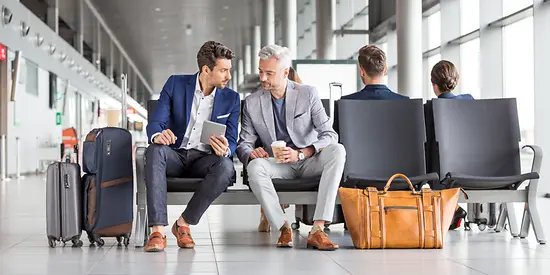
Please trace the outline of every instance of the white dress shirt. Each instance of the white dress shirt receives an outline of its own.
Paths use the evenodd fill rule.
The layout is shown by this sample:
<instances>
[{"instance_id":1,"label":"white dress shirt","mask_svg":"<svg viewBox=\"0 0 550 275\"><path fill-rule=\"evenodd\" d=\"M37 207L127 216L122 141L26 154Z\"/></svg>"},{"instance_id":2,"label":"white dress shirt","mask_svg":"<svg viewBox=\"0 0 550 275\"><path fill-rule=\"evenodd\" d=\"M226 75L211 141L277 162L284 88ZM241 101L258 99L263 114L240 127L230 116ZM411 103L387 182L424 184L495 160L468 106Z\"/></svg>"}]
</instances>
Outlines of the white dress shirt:
<instances>
[{"instance_id":1,"label":"white dress shirt","mask_svg":"<svg viewBox=\"0 0 550 275\"><path fill-rule=\"evenodd\" d=\"M193 102L188 126L181 144L180 147L187 150L194 149L208 153L212 153L212 147L208 144L204 144L200 142L201 135L204 121L211 119L216 91L216 87L211 94L206 97L200 87L199 75L197 75ZM227 156L231 153L228 147L225 156ZM161 133L155 133L151 139L153 141L156 135Z\"/></svg>"}]
</instances>

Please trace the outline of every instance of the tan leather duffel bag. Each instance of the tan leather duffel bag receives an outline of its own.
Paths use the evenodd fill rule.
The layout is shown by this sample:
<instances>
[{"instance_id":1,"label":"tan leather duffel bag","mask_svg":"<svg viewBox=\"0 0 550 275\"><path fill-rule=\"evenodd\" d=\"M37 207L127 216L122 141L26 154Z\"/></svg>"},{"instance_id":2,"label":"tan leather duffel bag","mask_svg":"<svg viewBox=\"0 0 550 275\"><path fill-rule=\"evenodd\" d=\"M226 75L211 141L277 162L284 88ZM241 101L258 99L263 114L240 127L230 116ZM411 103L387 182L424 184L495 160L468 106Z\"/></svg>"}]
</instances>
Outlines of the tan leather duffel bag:
<instances>
[{"instance_id":1,"label":"tan leather duffel bag","mask_svg":"<svg viewBox=\"0 0 550 275\"><path fill-rule=\"evenodd\" d=\"M457 188L434 191L427 188L420 191L415 191L413 186L409 179L403 174L395 174L388 180L383 192L373 187L366 189L344 188L338 189L346 223L352 238L354 247L362 249L397 248L442 248L444 236L449 227L456 209L460 193L463 189ZM388 191L393 180L398 177L403 178L409 184L411 191Z\"/></svg>"}]
</instances>

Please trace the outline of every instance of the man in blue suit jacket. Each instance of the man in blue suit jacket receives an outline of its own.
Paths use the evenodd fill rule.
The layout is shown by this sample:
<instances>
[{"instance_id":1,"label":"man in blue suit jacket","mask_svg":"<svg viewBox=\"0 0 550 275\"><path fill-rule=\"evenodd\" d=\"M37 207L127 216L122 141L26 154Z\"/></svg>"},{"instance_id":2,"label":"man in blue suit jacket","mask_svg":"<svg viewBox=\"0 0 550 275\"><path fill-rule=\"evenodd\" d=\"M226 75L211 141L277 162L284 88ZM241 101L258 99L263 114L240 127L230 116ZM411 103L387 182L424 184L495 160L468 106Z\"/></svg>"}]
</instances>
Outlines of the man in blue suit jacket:
<instances>
[{"instance_id":1,"label":"man in blue suit jacket","mask_svg":"<svg viewBox=\"0 0 550 275\"><path fill-rule=\"evenodd\" d=\"M362 81L366 86L360 91L343 97L340 99L376 100L392 100L409 99L409 97L391 91L383 82L383 78L387 71L386 56L382 50L373 45L366 45L359 50L359 55L358 59L360 67L360 73Z\"/></svg>"},{"instance_id":2,"label":"man in blue suit jacket","mask_svg":"<svg viewBox=\"0 0 550 275\"><path fill-rule=\"evenodd\" d=\"M193 248L195 244L190 233L189 225L196 225L204 213L214 200L228 187L235 172L231 156L235 153L238 133L238 120L240 113L240 97L238 93L225 87L230 79L231 61L234 57L233 51L217 42L209 41L202 46L197 55L199 73L192 75L172 75L166 82L160 95L156 111L151 116L147 129L150 144L146 153L146 179L148 214L148 224L153 228L144 251L152 252L163 251L166 246L166 237L163 233L164 227L168 225L166 200L167 192L166 176L181 177L204 178L197 188L185 210L171 228L180 248ZM210 137L209 144L200 143L201 132L205 121L211 121L226 125L226 135Z\"/></svg>"}]
</instances>

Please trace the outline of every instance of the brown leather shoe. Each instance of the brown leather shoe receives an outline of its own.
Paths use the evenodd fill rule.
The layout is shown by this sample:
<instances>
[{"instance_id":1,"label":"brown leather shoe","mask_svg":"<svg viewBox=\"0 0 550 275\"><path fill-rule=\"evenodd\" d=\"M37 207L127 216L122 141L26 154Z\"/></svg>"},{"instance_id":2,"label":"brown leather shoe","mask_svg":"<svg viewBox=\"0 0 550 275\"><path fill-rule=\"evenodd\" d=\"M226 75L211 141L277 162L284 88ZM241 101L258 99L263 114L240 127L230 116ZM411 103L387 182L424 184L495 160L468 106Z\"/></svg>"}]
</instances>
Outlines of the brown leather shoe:
<instances>
[{"instance_id":1,"label":"brown leather shoe","mask_svg":"<svg viewBox=\"0 0 550 275\"><path fill-rule=\"evenodd\" d=\"M145 252L161 252L165 249L167 244L166 240L166 236L164 236L159 232L154 232L149 236L148 241L144 248Z\"/></svg>"},{"instance_id":2,"label":"brown leather shoe","mask_svg":"<svg viewBox=\"0 0 550 275\"><path fill-rule=\"evenodd\" d=\"M291 228L285 225L281 230L280 238L279 239L276 245L278 246L276 247L281 247L286 248L293 247L292 239L293 237Z\"/></svg>"},{"instance_id":3,"label":"brown leather shoe","mask_svg":"<svg viewBox=\"0 0 550 275\"><path fill-rule=\"evenodd\" d=\"M340 247L336 244L332 243L329 239L326 233L325 233L321 230L315 230L314 232L310 232L307 241L307 247L325 251L333 251L339 248Z\"/></svg>"},{"instance_id":4,"label":"brown leather shoe","mask_svg":"<svg viewBox=\"0 0 550 275\"><path fill-rule=\"evenodd\" d=\"M177 239L177 243L180 248L194 248L195 244L192 238L189 227L185 226L178 226L176 221L173 226L172 228L172 232L176 238Z\"/></svg>"}]
</instances>

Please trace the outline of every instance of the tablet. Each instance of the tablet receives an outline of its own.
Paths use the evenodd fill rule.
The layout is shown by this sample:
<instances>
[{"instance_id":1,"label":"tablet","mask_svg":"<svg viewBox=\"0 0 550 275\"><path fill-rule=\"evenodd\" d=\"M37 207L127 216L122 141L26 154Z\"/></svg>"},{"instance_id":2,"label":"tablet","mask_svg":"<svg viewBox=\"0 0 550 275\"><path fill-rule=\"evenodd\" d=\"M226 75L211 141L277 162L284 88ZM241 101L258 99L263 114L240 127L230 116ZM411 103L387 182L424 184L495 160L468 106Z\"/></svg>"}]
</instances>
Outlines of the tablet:
<instances>
[{"instance_id":1,"label":"tablet","mask_svg":"<svg viewBox=\"0 0 550 275\"><path fill-rule=\"evenodd\" d=\"M225 136L226 126L227 125L217 123L210 121L204 121L201 135L200 142L204 144L210 144L210 137L213 136Z\"/></svg>"}]
</instances>

